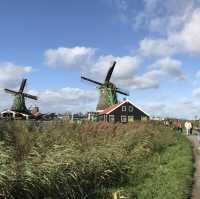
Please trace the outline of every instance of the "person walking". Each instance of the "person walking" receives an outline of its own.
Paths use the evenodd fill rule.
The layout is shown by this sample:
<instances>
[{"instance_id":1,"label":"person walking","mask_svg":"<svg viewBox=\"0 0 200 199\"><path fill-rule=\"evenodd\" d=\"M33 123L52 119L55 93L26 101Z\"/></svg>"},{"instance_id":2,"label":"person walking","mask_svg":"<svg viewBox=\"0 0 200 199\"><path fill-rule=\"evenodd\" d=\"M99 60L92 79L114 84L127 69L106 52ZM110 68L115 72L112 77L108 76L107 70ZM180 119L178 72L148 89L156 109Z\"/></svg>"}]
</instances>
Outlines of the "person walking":
<instances>
[{"instance_id":1,"label":"person walking","mask_svg":"<svg viewBox=\"0 0 200 199\"><path fill-rule=\"evenodd\" d=\"M180 120L177 120L176 123L176 130L181 133L182 133L182 125Z\"/></svg>"},{"instance_id":2,"label":"person walking","mask_svg":"<svg viewBox=\"0 0 200 199\"><path fill-rule=\"evenodd\" d=\"M186 135L189 136L190 135L190 131L192 127L192 124L190 122L186 121L185 124L186 131Z\"/></svg>"}]
</instances>

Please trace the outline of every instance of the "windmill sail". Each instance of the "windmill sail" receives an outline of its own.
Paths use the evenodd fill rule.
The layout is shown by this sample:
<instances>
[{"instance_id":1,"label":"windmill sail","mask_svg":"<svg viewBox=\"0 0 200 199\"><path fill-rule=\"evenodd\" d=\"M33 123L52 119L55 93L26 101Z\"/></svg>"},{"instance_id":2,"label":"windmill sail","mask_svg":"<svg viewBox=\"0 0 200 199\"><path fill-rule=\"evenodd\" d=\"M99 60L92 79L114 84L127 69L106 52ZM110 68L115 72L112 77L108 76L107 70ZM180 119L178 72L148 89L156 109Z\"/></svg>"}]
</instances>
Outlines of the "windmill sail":
<instances>
[{"instance_id":1,"label":"windmill sail","mask_svg":"<svg viewBox=\"0 0 200 199\"><path fill-rule=\"evenodd\" d=\"M4 89L5 92L9 94L16 95L18 92L8 89Z\"/></svg>"},{"instance_id":2,"label":"windmill sail","mask_svg":"<svg viewBox=\"0 0 200 199\"><path fill-rule=\"evenodd\" d=\"M29 98L32 99L37 100L37 96L29 95L31 94L24 93L24 90L26 85L27 79L23 79L20 86L19 91L15 91L8 89L4 89L6 93L8 93L12 95L14 95L13 106L12 104L11 110L14 111L22 113L30 114L30 112L26 107L25 102L25 98Z\"/></svg>"},{"instance_id":3,"label":"windmill sail","mask_svg":"<svg viewBox=\"0 0 200 199\"><path fill-rule=\"evenodd\" d=\"M81 76L81 80L82 79L86 81L89 81L90 82L101 86L103 84L101 83L96 81L85 77L83 76Z\"/></svg>"},{"instance_id":4,"label":"windmill sail","mask_svg":"<svg viewBox=\"0 0 200 199\"><path fill-rule=\"evenodd\" d=\"M23 79L20 86L19 92L23 93L21 92L23 92L26 85L26 83L27 79Z\"/></svg>"},{"instance_id":5,"label":"windmill sail","mask_svg":"<svg viewBox=\"0 0 200 199\"><path fill-rule=\"evenodd\" d=\"M114 104L117 104L118 102L117 97L117 93L128 96L129 94L129 93L118 88L109 80L111 79L116 63L116 61L114 61L112 65L109 69L106 76L104 83L101 83L94 80L90 79L86 77L81 76L81 79L88 81L97 85L99 85L100 96L99 99L97 106L97 111L103 110L108 107Z\"/></svg>"},{"instance_id":6,"label":"windmill sail","mask_svg":"<svg viewBox=\"0 0 200 199\"><path fill-rule=\"evenodd\" d=\"M109 68L106 78L105 77L105 82L109 82L111 78L112 74L116 64L116 61L114 61L112 66Z\"/></svg>"},{"instance_id":7,"label":"windmill sail","mask_svg":"<svg viewBox=\"0 0 200 199\"><path fill-rule=\"evenodd\" d=\"M116 88L116 92L121 94L124 95L129 96L129 92L118 88Z\"/></svg>"},{"instance_id":8,"label":"windmill sail","mask_svg":"<svg viewBox=\"0 0 200 199\"><path fill-rule=\"evenodd\" d=\"M34 99L32 100L37 100L39 98L36 96L25 93L23 93L23 96L27 98Z\"/></svg>"}]
</instances>

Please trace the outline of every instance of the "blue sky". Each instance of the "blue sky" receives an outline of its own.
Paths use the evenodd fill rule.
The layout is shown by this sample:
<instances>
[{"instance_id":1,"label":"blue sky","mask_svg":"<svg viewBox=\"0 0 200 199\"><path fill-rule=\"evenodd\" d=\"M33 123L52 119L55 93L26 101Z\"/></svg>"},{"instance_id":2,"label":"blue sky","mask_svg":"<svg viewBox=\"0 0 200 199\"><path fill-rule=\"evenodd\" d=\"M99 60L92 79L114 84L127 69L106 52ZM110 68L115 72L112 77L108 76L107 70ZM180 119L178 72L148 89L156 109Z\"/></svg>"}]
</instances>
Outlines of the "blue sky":
<instances>
[{"instance_id":1,"label":"blue sky","mask_svg":"<svg viewBox=\"0 0 200 199\"><path fill-rule=\"evenodd\" d=\"M106 72L113 60L117 60L116 69L112 79L117 85L130 91L130 100L152 115L169 116L192 118L196 115L200 117L200 71L199 65L200 57L200 2L196 0L172 0L163 1L159 0L73 0L32 1L28 0L13 1L8 0L0 0L0 101L0 108L4 109L10 106L12 98L1 91L5 87L16 89L22 77L27 77L29 82L26 91L40 96L38 102L28 100L28 106L38 104L44 112L86 111L95 109L98 97L98 93L95 86L80 81L80 73L84 74L99 81L103 80Z\"/></svg>"}]
</instances>

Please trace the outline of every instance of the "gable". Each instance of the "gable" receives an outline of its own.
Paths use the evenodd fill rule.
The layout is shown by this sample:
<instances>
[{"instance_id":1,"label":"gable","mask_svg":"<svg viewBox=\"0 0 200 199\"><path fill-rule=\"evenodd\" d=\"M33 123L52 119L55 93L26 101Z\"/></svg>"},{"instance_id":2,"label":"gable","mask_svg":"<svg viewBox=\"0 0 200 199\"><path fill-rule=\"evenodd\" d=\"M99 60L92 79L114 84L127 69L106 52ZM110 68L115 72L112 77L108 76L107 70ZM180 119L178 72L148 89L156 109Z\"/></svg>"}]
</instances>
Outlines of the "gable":
<instances>
[{"instance_id":1,"label":"gable","mask_svg":"<svg viewBox=\"0 0 200 199\"><path fill-rule=\"evenodd\" d=\"M134 104L130 101L129 100L125 100L127 101L124 101L116 106L112 109L105 113L106 114L111 114L115 112L116 109L118 113L119 112L122 112L122 106L128 106L126 107L131 106L132 106L135 111L136 109L138 113L139 112L149 117L150 117L150 115Z\"/></svg>"}]
</instances>

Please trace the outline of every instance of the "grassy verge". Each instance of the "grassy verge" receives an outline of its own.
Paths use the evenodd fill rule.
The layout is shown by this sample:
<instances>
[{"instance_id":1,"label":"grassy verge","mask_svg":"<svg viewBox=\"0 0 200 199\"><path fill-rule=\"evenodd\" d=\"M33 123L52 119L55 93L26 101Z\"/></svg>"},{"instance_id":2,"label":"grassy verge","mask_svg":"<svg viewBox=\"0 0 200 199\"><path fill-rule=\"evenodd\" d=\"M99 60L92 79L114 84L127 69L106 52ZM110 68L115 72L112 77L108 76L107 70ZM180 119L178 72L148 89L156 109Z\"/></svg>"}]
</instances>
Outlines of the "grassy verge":
<instances>
[{"instance_id":1,"label":"grassy verge","mask_svg":"<svg viewBox=\"0 0 200 199\"><path fill-rule=\"evenodd\" d=\"M132 192L132 196L136 196L136 198L143 199L149 198L156 199L184 199L189 198L191 193L192 177L193 168L192 161L192 150L190 145L187 139L181 136L177 139L177 143L173 145L168 147L160 153L153 155L150 161L146 167L148 167L144 169L147 170L146 176L147 176L144 180L142 184L138 184Z\"/></svg>"},{"instance_id":2,"label":"grassy verge","mask_svg":"<svg viewBox=\"0 0 200 199\"><path fill-rule=\"evenodd\" d=\"M128 198L143 199L186 199L190 192L192 169L192 151L191 146L185 137L179 135L157 124L151 123L137 123L125 125L115 124L91 124L87 123L79 125L72 124L64 122L49 122L48 125L18 122L1 124L0 139L0 198L14 198L18 199L28 198L33 199L44 198L55 199L59 198L80 199L104 199L108 199L123 195Z\"/></svg>"}]
</instances>

